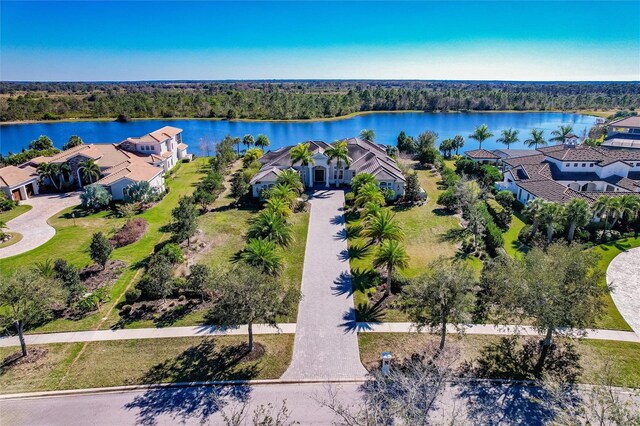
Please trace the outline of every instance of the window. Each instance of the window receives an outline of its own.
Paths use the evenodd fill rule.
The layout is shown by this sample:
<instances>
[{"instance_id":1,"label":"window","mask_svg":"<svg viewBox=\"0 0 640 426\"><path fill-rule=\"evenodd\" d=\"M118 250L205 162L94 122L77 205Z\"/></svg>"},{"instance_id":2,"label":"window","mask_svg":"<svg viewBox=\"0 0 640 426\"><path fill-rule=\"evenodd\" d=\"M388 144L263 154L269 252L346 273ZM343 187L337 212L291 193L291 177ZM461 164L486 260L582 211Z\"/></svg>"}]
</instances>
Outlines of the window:
<instances>
[{"instance_id":1,"label":"window","mask_svg":"<svg viewBox=\"0 0 640 426\"><path fill-rule=\"evenodd\" d=\"M578 167L578 163L574 163L574 167Z\"/></svg>"},{"instance_id":2,"label":"window","mask_svg":"<svg viewBox=\"0 0 640 426\"><path fill-rule=\"evenodd\" d=\"M342 180L344 176L344 171L341 167L341 169L334 168L334 180Z\"/></svg>"},{"instance_id":3,"label":"window","mask_svg":"<svg viewBox=\"0 0 640 426\"><path fill-rule=\"evenodd\" d=\"M594 167L594 163L590 163L589 166L590 167Z\"/></svg>"},{"instance_id":4,"label":"window","mask_svg":"<svg viewBox=\"0 0 640 426\"><path fill-rule=\"evenodd\" d=\"M566 168L570 167L570 163L566 163L565 166L566 167L568 167Z\"/></svg>"},{"instance_id":5,"label":"window","mask_svg":"<svg viewBox=\"0 0 640 426\"><path fill-rule=\"evenodd\" d=\"M586 163L582 163L582 167L586 167Z\"/></svg>"}]
</instances>

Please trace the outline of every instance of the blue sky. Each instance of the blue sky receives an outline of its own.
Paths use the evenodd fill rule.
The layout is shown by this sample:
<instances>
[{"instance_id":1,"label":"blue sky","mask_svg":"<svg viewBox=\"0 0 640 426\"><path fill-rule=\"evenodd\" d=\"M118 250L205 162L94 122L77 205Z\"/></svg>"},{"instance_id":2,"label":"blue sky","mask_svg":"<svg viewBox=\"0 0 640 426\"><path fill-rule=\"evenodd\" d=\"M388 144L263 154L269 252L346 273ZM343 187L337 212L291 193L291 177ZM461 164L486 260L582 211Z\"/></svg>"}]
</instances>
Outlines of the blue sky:
<instances>
[{"instance_id":1,"label":"blue sky","mask_svg":"<svg viewBox=\"0 0 640 426\"><path fill-rule=\"evenodd\" d=\"M484 2L321 2L10 2L1 0L0 79L5 80L68 80L249 79L330 78L389 79L562 80L640 80L640 2L578 2Z\"/></svg>"}]
</instances>

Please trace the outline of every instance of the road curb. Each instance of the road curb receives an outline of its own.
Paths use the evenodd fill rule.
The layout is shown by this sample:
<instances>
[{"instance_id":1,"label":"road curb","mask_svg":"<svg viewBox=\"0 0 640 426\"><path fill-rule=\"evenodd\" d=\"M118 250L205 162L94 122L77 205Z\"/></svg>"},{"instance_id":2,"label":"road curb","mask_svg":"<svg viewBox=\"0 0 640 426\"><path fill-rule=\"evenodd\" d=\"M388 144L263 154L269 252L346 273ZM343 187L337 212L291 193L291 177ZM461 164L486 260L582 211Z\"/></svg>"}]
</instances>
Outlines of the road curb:
<instances>
[{"instance_id":1,"label":"road curb","mask_svg":"<svg viewBox=\"0 0 640 426\"><path fill-rule=\"evenodd\" d=\"M0 395L0 400L31 399L56 397L94 395L112 393L122 393L141 390L164 389L194 387L223 386L251 386L274 385L312 384L323 383L330 384L353 383L364 383L367 378L342 378L340 379L300 379L296 380L276 379L250 380L213 381L193 382L166 383L143 385L135 385L95 388L35 392Z\"/></svg>"}]
</instances>

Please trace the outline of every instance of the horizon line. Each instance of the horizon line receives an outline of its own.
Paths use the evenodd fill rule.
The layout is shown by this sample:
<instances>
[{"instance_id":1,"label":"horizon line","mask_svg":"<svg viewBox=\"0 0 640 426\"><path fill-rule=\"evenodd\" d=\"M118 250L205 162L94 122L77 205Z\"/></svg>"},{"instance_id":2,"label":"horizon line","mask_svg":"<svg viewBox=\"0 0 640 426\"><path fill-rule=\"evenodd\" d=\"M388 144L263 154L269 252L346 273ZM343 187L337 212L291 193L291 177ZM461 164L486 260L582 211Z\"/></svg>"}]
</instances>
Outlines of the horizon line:
<instances>
[{"instance_id":1,"label":"horizon line","mask_svg":"<svg viewBox=\"0 0 640 426\"><path fill-rule=\"evenodd\" d=\"M385 78L258 78L254 79L160 79L112 80L0 80L0 84L6 83L10 84L31 83L143 83L163 83L167 82L171 83L182 82L214 82L225 83L248 82L441 82L482 83L628 83L640 83L640 79L636 80L514 80L492 79L431 79L395 78L391 79Z\"/></svg>"}]
</instances>

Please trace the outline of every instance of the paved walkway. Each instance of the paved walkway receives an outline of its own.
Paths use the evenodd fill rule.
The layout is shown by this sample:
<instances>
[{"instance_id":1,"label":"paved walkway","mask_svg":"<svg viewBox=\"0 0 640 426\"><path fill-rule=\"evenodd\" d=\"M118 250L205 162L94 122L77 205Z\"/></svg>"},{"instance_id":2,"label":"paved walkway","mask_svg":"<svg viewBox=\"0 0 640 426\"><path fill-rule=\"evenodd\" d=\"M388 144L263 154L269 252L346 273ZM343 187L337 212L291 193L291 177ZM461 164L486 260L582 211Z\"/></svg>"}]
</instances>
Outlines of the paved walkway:
<instances>
[{"instance_id":1,"label":"paved walkway","mask_svg":"<svg viewBox=\"0 0 640 426\"><path fill-rule=\"evenodd\" d=\"M68 207L80 204L79 193L68 193L66 194L51 194L35 196L27 200L21 201L22 203L34 206L31 210L7 222L7 226L11 231L21 233L23 236L22 240L10 246L0 249L0 259L24 253L33 249L43 244L52 238L55 234L55 229L48 224L48 219Z\"/></svg>"},{"instance_id":2,"label":"paved walkway","mask_svg":"<svg viewBox=\"0 0 640 426\"><path fill-rule=\"evenodd\" d=\"M246 325L235 328L229 328L210 326L195 326L191 327L176 327L106 330L68 332L24 335L27 345L38 344L67 343L102 341L108 341L142 339L170 338L183 337L200 337L234 335L244 335L248 334ZM296 330L296 324L279 324L277 328L267 325L256 324L252 327L255 335L270 334L294 334ZM0 347L19 346L19 340L17 336L0 338Z\"/></svg>"},{"instance_id":3,"label":"paved walkway","mask_svg":"<svg viewBox=\"0 0 640 426\"><path fill-rule=\"evenodd\" d=\"M304 263L302 283L302 299L299 307L292 363L282 377L282 380L360 378L368 374L360 361L351 284L344 219L343 214L344 194L343 190L318 190L310 197L311 209Z\"/></svg>"},{"instance_id":4,"label":"paved walkway","mask_svg":"<svg viewBox=\"0 0 640 426\"><path fill-rule=\"evenodd\" d=\"M611 293L615 304L623 317L633 330L640 335L640 247L638 247L621 253L614 258L607 270L607 282L615 288Z\"/></svg>"}]
</instances>

